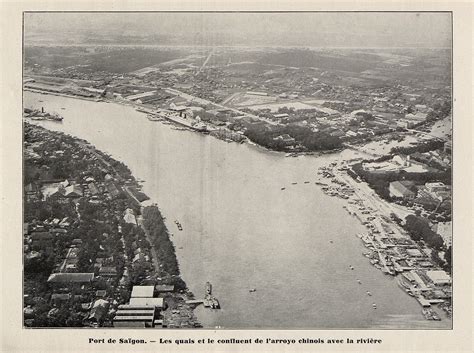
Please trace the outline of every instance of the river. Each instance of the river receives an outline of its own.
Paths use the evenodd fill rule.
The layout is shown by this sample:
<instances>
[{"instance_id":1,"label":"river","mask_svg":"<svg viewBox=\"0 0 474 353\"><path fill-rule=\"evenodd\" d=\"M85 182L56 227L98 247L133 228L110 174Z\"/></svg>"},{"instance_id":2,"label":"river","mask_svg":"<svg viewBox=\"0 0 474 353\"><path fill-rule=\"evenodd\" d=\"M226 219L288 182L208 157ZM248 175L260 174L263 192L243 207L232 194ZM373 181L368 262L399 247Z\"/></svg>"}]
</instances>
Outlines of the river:
<instances>
[{"instance_id":1,"label":"river","mask_svg":"<svg viewBox=\"0 0 474 353\"><path fill-rule=\"evenodd\" d=\"M38 121L33 122L49 129L64 132L87 140L98 148L128 165L136 178L144 180L143 190L161 209L175 245L182 276L197 298L203 298L206 280L213 284L213 293L220 301L222 310L214 310L198 307L195 311L203 326L240 329L263 328L353 329L364 328L449 328L452 322L445 318L440 322L428 322L423 319L420 305L400 289L393 278L374 268L362 254L366 250L355 234L366 229L342 208L342 200L325 195L314 182L318 167L338 158L347 158L352 152L347 151L331 155L290 158L247 144L227 143L207 135L177 130L171 126L147 120L144 114L122 105L25 92L23 106L41 108L64 115L64 122ZM181 222L184 231L177 231L174 219ZM377 303L377 309L372 309L372 303Z\"/></svg>"}]
</instances>

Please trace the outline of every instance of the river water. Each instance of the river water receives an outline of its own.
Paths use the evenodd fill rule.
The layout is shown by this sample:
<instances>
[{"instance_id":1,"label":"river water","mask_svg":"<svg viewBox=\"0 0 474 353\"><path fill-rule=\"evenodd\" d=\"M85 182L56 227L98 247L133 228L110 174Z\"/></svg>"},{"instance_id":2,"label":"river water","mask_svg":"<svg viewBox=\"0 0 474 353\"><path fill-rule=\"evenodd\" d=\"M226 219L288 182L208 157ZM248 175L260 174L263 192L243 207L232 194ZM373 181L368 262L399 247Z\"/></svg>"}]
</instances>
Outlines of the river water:
<instances>
[{"instance_id":1,"label":"river water","mask_svg":"<svg viewBox=\"0 0 474 353\"><path fill-rule=\"evenodd\" d=\"M325 195L314 182L318 167L338 158L348 158L350 151L324 156L303 156L288 159L284 154L269 152L248 144L227 143L207 135L177 130L171 126L147 120L144 114L122 105L25 92L24 107L43 108L49 112L57 112L65 117L63 122L41 121L34 123L52 130L58 130L87 140L98 148L128 165L136 178L145 180L143 190L161 209L175 245L182 276L197 298L204 297L206 280L212 282L214 295L219 299L222 309L214 310L198 307L195 312L204 327L239 328L306 328L310 329L389 328L449 328L450 320L444 318L442 322L428 322L423 319L420 305L400 289L394 279L373 268L362 254L365 249L355 234L366 229L342 208L342 200ZM184 231L177 231L174 219L181 222ZM372 309L372 303L377 303L377 309Z\"/></svg>"}]
</instances>

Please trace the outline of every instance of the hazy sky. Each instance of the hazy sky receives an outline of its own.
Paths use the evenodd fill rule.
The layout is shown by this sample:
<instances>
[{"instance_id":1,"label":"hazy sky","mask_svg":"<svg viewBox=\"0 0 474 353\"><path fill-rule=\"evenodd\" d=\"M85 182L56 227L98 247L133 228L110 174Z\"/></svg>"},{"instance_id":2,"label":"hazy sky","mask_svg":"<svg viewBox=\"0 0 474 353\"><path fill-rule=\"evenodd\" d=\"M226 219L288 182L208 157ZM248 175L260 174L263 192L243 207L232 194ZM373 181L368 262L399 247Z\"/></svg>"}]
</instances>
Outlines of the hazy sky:
<instances>
[{"instance_id":1,"label":"hazy sky","mask_svg":"<svg viewBox=\"0 0 474 353\"><path fill-rule=\"evenodd\" d=\"M338 13L29 13L25 14L25 34L27 38L42 35L52 39L67 33L86 36L90 38L125 35L142 36L157 36L166 43L155 44L168 44L166 37L180 40L175 44L238 45L290 45L365 47L451 47L451 18L450 13Z\"/></svg>"}]
</instances>

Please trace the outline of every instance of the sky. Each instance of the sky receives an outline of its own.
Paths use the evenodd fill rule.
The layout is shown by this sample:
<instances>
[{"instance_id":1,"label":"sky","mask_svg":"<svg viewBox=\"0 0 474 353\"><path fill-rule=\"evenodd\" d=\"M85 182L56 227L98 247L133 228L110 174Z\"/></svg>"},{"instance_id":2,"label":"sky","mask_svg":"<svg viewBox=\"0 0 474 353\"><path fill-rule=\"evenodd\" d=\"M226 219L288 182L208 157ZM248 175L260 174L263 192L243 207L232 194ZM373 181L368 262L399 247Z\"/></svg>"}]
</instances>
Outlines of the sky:
<instances>
[{"instance_id":1,"label":"sky","mask_svg":"<svg viewBox=\"0 0 474 353\"><path fill-rule=\"evenodd\" d=\"M147 38L153 37L154 44L201 45L261 45L341 47L414 47L435 48L451 46L451 15L447 13L380 13L375 12L343 13L322 13L317 13L25 13L25 37L28 43L31 38L51 40L60 40L68 37L71 41L80 37L89 42L99 38L108 38L115 41L132 36Z\"/></svg>"}]
</instances>

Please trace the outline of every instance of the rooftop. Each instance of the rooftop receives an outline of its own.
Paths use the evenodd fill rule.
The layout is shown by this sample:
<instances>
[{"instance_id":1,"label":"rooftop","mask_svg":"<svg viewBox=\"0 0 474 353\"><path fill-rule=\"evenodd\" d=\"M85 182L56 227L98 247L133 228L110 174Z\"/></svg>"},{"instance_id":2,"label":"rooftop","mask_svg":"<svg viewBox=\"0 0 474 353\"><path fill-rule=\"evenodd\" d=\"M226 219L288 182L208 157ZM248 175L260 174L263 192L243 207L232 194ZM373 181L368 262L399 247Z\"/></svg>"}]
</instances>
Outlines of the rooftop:
<instances>
[{"instance_id":1,"label":"rooftop","mask_svg":"<svg viewBox=\"0 0 474 353\"><path fill-rule=\"evenodd\" d=\"M138 297L132 297L130 300L130 305L135 306L142 306L163 307L163 298L152 298L148 297L144 298Z\"/></svg>"},{"instance_id":2,"label":"rooftop","mask_svg":"<svg viewBox=\"0 0 474 353\"><path fill-rule=\"evenodd\" d=\"M133 286L131 296L131 298L152 298L154 293L154 286Z\"/></svg>"},{"instance_id":3,"label":"rooftop","mask_svg":"<svg viewBox=\"0 0 474 353\"><path fill-rule=\"evenodd\" d=\"M52 283L86 283L91 282L94 278L94 274L92 273L52 273L49 278L47 282Z\"/></svg>"}]
</instances>

